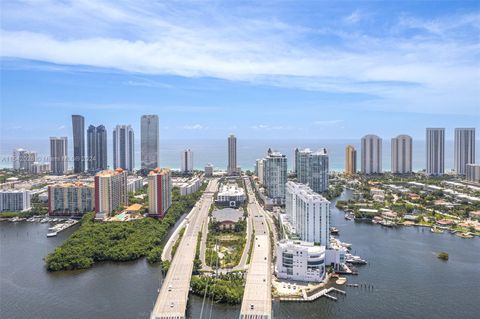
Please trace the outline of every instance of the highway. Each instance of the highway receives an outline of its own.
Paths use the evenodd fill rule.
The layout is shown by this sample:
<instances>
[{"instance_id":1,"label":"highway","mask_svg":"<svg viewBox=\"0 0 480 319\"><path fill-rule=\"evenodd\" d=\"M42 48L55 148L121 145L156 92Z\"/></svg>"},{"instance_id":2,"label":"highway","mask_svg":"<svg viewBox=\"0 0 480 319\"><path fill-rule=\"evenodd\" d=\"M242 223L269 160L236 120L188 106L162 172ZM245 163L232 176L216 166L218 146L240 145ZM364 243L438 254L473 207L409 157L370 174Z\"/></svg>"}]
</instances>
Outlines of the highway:
<instances>
[{"instance_id":1,"label":"highway","mask_svg":"<svg viewBox=\"0 0 480 319\"><path fill-rule=\"evenodd\" d=\"M218 188L218 180L215 179L210 181L205 192L194 208L187 222L186 229L163 283L151 314L150 319L180 319L185 318L185 314L190 286L190 284L196 250L198 234L207 218L209 209L214 199L214 194Z\"/></svg>"},{"instance_id":2,"label":"highway","mask_svg":"<svg viewBox=\"0 0 480 319\"><path fill-rule=\"evenodd\" d=\"M248 271L242 303L240 315L239 319L268 319L272 318L271 285L271 251L269 231L263 210L258 203L252 189L250 182L248 182L247 187L249 198L248 211L253 221L253 227L255 234L253 250Z\"/></svg>"}]
</instances>

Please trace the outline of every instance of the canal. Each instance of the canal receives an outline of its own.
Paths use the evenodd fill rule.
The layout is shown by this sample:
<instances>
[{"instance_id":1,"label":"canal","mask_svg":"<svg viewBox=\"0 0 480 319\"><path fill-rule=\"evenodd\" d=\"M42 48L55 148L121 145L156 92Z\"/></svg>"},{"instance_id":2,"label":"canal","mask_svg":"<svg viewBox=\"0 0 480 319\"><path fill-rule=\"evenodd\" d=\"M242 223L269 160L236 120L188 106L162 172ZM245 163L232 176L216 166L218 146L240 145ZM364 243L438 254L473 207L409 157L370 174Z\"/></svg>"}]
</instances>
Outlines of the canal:
<instances>
[{"instance_id":1,"label":"canal","mask_svg":"<svg viewBox=\"0 0 480 319\"><path fill-rule=\"evenodd\" d=\"M358 267L360 275L348 277L350 283L369 284L373 289L343 287L348 295L339 297L337 302L325 299L309 303L282 303L275 301L273 305L274 318L450 318L454 317L477 318L480 311L480 239L464 239L448 234L433 234L427 229L410 227L388 228L376 225L345 220L342 212L338 211L332 202L331 223L340 230L339 239L352 244L352 251L368 261L367 265ZM0 223L0 313L2 318L43 318L47 319L74 318L148 318L156 298L161 276L160 267L149 265L145 260L123 263L103 263L83 271L49 273L44 269L43 257L64 241L75 229L69 229L53 238L46 238L48 224L28 223L5 223ZM240 306L204 304L204 318L238 318ZM191 296L187 312L188 318L198 318L202 307L202 298ZM451 259L446 262L439 260L435 255L440 251L447 251ZM351 194L347 191L341 197L346 198Z\"/></svg>"}]
</instances>

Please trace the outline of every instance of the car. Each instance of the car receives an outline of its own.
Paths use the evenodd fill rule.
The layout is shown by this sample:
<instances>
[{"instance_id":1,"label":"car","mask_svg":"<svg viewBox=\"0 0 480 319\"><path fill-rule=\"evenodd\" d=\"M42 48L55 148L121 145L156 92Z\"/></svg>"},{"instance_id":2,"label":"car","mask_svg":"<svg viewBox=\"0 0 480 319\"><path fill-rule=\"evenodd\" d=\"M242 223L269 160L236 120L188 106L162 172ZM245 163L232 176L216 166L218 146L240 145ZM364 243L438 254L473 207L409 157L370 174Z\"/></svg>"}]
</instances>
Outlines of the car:
<instances>
[{"instance_id":1,"label":"car","mask_svg":"<svg viewBox=\"0 0 480 319\"><path fill-rule=\"evenodd\" d=\"M174 307L174 303L172 302L171 301L170 307L173 308Z\"/></svg>"},{"instance_id":2,"label":"car","mask_svg":"<svg viewBox=\"0 0 480 319\"><path fill-rule=\"evenodd\" d=\"M250 306L250 310L251 308L253 311L254 307L254 304L251 304Z\"/></svg>"}]
</instances>

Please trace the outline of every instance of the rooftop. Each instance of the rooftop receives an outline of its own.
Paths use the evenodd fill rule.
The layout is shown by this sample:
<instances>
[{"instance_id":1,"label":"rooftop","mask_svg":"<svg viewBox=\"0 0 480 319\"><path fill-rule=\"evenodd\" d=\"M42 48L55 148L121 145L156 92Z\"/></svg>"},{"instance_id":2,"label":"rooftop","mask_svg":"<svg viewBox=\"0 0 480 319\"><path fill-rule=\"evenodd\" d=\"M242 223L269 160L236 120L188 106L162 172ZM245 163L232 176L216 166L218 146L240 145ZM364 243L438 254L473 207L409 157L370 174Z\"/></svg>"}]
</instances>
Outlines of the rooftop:
<instances>
[{"instance_id":1,"label":"rooftop","mask_svg":"<svg viewBox=\"0 0 480 319\"><path fill-rule=\"evenodd\" d=\"M155 175L159 174L162 175L170 173L170 169L162 168L158 168L158 167L149 172L149 176L151 175Z\"/></svg>"},{"instance_id":2,"label":"rooftop","mask_svg":"<svg viewBox=\"0 0 480 319\"><path fill-rule=\"evenodd\" d=\"M126 208L126 211L131 212L137 212L141 210L142 209L142 205L140 204L133 204Z\"/></svg>"},{"instance_id":3,"label":"rooftop","mask_svg":"<svg viewBox=\"0 0 480 319\"><path fill-rule=\"evenodd\" d=\"M228 221L237 222L243 217L243 213L239 210L230 208L225 208L220 210L216 210L212 212L212 216L216 221L221 222Z\"/></svg>"},{"instance_id":4,"label":"rooftop","mask_svg":"<svg viewBox=\"0 0 480 319\"><path fill-rule=\"evenodd\" d=\"M117 175L124 172L125 171L121 168L118 168L114 170L104 170L97 173L96 176L103 177L109 177Z\"/></svg>"}]
</instances>

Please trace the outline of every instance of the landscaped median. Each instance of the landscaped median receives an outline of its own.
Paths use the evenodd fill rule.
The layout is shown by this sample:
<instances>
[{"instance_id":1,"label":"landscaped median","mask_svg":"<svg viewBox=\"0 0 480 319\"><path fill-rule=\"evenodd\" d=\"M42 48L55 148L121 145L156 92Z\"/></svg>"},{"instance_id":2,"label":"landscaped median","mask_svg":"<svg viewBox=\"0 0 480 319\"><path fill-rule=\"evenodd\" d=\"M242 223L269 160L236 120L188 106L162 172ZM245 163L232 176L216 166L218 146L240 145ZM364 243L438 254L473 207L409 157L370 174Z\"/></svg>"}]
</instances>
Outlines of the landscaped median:
<instances>
[{"instance_id":1,"label":"landscaped median","mask_svg":"<svg viewBox=\"0 0 480 319\"><path fill-rule=\"evenodd\" d=\"M203 297L206 291L207 297L212 298L214 302L218 303L237 304L241 304L244 290L244 278L243 273L240 272L236 273L231 273L223 275L219 275L216 279L209 276L200 276L198 275L192 276L191 283L192 293Z\"/></svg>"},{"instance_id":2,"label":"landscaped median","mask_svg":"<svg viewBox=\"0 0 480 319\"><path fill-rule=\"evenodd\" d=\"M239 221L235 230L220 230L217 222L211 221L209 225L209 230L207 240L207 246L205 260L208 266L216 268L232 268L238 265L240 261L245 248L246 238L246 220ZM217 257L218 259L218 266L217 263Z\"/></svg>"},{"instance_id":3,"label":"landscaped median","mask_svg":"<svg viewBox=\"0 0 480 319\"><path fill-rule=\"evenodd\" d=\"M181 216L192 208L205 190L206 183L196 193L184 196L179 195L178 189L174 189L172 196L172 204L164 218L160 220L149 218L127 222L113 223L97 223L93 221L94 213L88 213L82 218L81 225L62 245L46 256L45 260L47 269L51 271L82 269L91 267L95 262L106 261L130 261L145 257L151 263L160 261L162 250L161 243L169 230Z\"/></svg>"}]
</instances>

